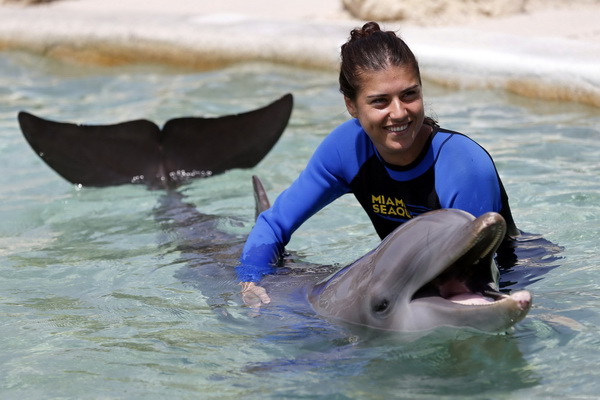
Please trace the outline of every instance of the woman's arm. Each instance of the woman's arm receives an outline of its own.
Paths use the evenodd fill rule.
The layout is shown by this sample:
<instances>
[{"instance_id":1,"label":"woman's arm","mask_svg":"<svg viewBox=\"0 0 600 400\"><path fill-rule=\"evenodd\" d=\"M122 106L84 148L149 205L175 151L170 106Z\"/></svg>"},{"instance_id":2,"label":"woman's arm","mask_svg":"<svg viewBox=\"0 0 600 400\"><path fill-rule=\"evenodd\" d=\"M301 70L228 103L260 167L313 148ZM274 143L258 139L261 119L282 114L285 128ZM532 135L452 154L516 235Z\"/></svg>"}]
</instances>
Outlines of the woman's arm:
<instances>
[{"instance_id":1,"label":"woman's arm","mask_svg":"<svg viewBox=\"0 0 600 400\"><path fill-rule=\"evenodd\" d=\"M316 150L306 167L292 185L278 196L272 207L260 214L245 244L237 271L239 279L249 295L257 290L262 294L261 288L257 284L264 275L273 273L280 261L285 247L296 229L318 211L337 198L350 191L349 182L358 169L357 147L356 140L362 130L356 122L352 120L343 124L326 137Z\"/></svg>"}]
</instances>

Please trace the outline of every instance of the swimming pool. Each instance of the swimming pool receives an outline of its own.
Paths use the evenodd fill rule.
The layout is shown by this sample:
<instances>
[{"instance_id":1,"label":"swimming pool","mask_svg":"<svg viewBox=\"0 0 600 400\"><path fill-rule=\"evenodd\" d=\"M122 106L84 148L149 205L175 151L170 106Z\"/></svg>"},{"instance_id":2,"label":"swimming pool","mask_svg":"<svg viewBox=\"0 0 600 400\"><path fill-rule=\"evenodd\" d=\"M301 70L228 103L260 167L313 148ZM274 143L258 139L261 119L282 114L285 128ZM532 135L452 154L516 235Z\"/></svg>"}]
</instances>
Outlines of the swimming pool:
<instances>
[{"instance_id":1,"label":"swimming pool","mask_svg":"<svg viewBox=\"0 0 600 400\"><path fill-rule=\"evenodd\" d=\"M559 265L527 288L534 294L534 308L511 334L494 336L457 332L405 342L389 336L365 341L298 308L280 306L255 317L239 301L236 284L228 274L202 274L203 266L228 272L227 264L251 227L254 209L249 176L259 174L273 198L295 178L320 140L346 116L334 73L260 64L243 64L208 72L142 67L101 68L76 66L21 53L0 53L0 288L1 342L0 369L2 396L9 398L264 398L567 398L595 396L600 389L599 294L600 140L600 110L578 104L536 101L497 91L457 91L425 83L426 108L444 127L468 133L492 154L508 191L516 222L523 231L540 233L552 242L564 247ZM108 123L146 117L160 123L174 117L188 115L216 116L249 110L266 104L289 91L295 95L295 106L290 125L272 152L253 170L236 170L205 180L197 180L181 189L186 202L199 212L189 226L208 227L185 239L164 214L162 193L139 186L77 188L60 178L33 153L18 130L16 115L22 109L47 118L82 123ZM334 203L302 227L288 247L309 265L343 266L370 250L379 242L359 207L350 196ZM194 240L208 234L218 236L200 243Z\"/></svg>"}]
</instances>

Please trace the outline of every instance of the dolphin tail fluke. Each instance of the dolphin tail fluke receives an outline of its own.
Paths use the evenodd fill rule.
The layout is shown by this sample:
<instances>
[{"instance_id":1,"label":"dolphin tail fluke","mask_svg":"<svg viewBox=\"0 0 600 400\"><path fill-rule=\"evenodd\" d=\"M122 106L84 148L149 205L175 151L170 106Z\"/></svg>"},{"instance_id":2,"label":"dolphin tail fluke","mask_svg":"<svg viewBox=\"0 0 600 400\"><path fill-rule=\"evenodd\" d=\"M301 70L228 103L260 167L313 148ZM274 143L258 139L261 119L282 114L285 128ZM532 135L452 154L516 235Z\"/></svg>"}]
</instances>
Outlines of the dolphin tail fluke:
<instances>
[{"instance_id":1,"label":"dolphin tail fluke","mask_svg":"<svg viewBox=\"0 0 600 400\"><path fill-rule=\"evenodd\" d=\"M87 126L46 120L25 112L20 112L18 118L22 132L32 148L51 168L68 181L77 184L96 186L118 185L132 182L137 177L158 177L161 159L160 142L161 131L156 124L146 120L139 120L104 126Z\"/></svg>"},{"instance_id":2,"label":"dolphin tail fluke","mask_svg":"<svg viewBox=\"0 0 600 400\"><path fill-rule=\"evenodd\" d=\"M260 178L256 176L252 176L252 180L254 192L255 204L255 219L264 211L270 208L270 202L268 196Z\"/></svg>"},{"instance_id":3,"label":"dolphin tail fluke","mask_svg":"<svg viewBox=\"0 0 600 400\"><path fill-rule=\"evenodd\" d=\"M89 186L106 186L133 183L143 183L152 187L173 187L190 179L218 174L233 168L251 168L260 162L276 143L287 125L292 111L293 99L292 94L288 94L263 108L239 114L212 118L189 117L168 120L162 130L152 122L145 120L130 121L112 125L80 125L46 120L25 112L19 112L18 119L22 132L32 148L48 165L69 182Z\"/></svg>"},{"instance_id":4,"label":"dolphin tail fluke","mask_svg":"<svg viewBox=\"0 0 600 400\"><path fill-rule=\"evenodd\" d=\"M265 107L244 113L216 118L181 118L169 120L163 128L164 141L163 139L165 167L166 171L181 171L217 174L233 168L251 168L258 164L266 155L276 143L286 127L292 112L293 100L292 94L288 94Z\"/></svg>"}]
</instances>

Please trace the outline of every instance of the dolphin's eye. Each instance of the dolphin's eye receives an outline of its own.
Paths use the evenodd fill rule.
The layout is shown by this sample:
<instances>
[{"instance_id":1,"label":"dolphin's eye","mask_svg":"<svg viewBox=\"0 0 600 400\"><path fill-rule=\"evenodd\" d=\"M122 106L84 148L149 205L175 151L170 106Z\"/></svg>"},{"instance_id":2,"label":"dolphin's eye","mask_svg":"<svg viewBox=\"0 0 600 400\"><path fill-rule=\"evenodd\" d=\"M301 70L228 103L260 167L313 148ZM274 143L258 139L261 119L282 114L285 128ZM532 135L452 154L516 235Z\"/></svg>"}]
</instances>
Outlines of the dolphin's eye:
<instances>
[{"instance_id":1,"label":"dolphin's eye","mask_svg":"<svg viewBox=\"0 0 600 400\"><path fill-rule=\"evenodd\" d=\"M375 303L373 307L373 311L377 313L381 313L387 310L389 303L387 299L381 299L379 302Z\"/></svg>"}]
</instances>

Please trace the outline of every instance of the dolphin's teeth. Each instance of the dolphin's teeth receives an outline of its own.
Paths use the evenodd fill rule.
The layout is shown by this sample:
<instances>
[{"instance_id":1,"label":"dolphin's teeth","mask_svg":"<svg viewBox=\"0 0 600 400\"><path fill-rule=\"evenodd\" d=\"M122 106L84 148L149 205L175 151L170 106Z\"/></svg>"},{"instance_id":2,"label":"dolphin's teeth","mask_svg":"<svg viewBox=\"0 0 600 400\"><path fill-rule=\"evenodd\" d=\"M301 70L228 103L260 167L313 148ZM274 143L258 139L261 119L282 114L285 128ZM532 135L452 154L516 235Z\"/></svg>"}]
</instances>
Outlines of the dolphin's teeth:
<instances>
[{"instance_id":1,"label":"dolphin's teeth","mask_svg":"<svg viewBox=\"0 0 600 400\"><path fill-rule=\"evenodd\" d=\"M482 295L490 298L496 301L504 298L511 297L501 292L494 290L490 288L491 289L483 290Z\"/></svg>"}]
</instances>

